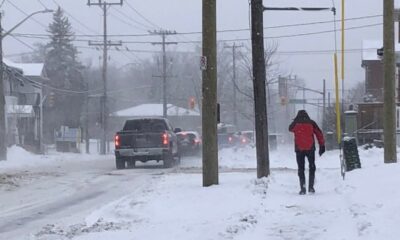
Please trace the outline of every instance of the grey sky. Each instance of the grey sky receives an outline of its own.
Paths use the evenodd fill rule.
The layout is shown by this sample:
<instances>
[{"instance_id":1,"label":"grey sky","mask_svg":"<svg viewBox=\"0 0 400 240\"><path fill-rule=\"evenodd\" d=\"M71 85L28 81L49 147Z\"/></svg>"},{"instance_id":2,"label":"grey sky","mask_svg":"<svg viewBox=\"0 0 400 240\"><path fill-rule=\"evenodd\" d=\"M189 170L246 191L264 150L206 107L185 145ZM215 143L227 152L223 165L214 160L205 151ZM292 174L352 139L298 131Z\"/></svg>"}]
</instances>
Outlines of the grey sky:
<instances>
[{"instance_id":1,"label":"grey sky","mask_svg":"<svg viewBox=\"0 0 400 240\"><path fill-rule=\"evenodd\" d=\"M319 54L301 54L297 51L317 51L334 49L334 37L333 33L322 34L297 37L277 38L273 40L279 44L279 52L284 52L277 57L282 69L286 72L291 72L306 80L307 86L319 88L323 85L321 79L327 79L329 89L333 87L333 57L331 53ZM201 31L201 0L124 0L157 26L167 29L175 30L179 33ZM86 28L70 17L76 34L102 34L102 21L100 8L94 6L89 7L86 0L40 0L44 5L53 10L56 6L55 2L62 6L67 12L88 27ZM156 27L145 21L126 4L122 7L117 6L111 7L109 19L109 34L135 34L146 33ZM229 29L240 29L249 27L249 7L248 0L218 0L218 30ZM334 20L331 12L265 12L264 21L265 27L282 25ZM2 9L5 14L3 25L6 30L12 27L19 21L24 18L24 14L11 5L10 1L26 13L44 9L38 0L6 0ZM382 1L372 0L346 0L346 18L369 16L382 14ZM346 31L346 48L351 49L360 49L362 39L381 39L382 25ZM365 78L361 64L361 51L356 50L346 53L346 86L351 86ZM280 36L333 30L333 23L297 27L268 29L264 31L265 36ZM332 0L265 0L264 4L269 6L332 7ZM120 65L146 58L150 54L136 53L121 53L114 51L110 53L113 61ZM5 55L32 51L27 47L10 36L4 42ZM45 33L45 28L36 22L29 20L14 33ZM356 27L365 25L382 23L382 17L362 19L347 22L346 27ZM237 39L250 38L250 32L222 33L218 34L218 39ZM201 34L171 36L170 40L179 42L186 41L201 40ZM159 50L159 46L154 46L150 44L131 44L125 44L129 49L146 50ZM127 38L112 38L116 40L133 41L158 41L158 37L131 37ZM101 52L81 48L83 58L97 59ZM47 26L51 18L51 13L34 17L38 21ZM195 44L180 43L175 48L179 50L193 50ZM18 38L29 45L41 40L37 39ZM334 1L338 10L337 20L340 20L340 0ZM87 47L87 42L76 42L78 46ZM89 39L86 37L76 37L81 40ZM139 25L133 21L144 23ZM340 49L340 40L337 45Z\"/></svg>"}]
</instances>

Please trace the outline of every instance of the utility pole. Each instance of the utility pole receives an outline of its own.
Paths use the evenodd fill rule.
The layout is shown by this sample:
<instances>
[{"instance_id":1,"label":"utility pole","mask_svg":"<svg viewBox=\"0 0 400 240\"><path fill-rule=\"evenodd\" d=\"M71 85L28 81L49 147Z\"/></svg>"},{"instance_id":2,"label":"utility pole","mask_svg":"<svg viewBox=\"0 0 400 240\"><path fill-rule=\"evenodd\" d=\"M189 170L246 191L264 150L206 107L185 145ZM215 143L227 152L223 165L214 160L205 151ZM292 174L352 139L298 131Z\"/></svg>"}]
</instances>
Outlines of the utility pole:
<instances>
[{"instance_id":1,"label":"utility pole","mask_svg":"<svg viewBox=\"0 0 400 240\"><path fill-rule=\"evenodd\" d=\"M232 48L233 66L233 76L232 80L233 84L233 124L234 124L236 128L238 124L237 115L237 91L236 72L236 49L239 48L243 47L243 45L237 45L234 42L232 46L226 46L223 48Z\"/></svg>"},{"instance_id":2,"label":"utility pole","mask_svg":"<svg viewBox=\"0 0 400 240\"><path fill-rule=\"evenodd\" d=\"M102 124L102 129L103 131L101 141L100 150L100 154L106 154L106 146L108 131L108 118L107 95L107 75L108 47L113 46L120 46L123 44L120 42L114 42L108 41L107 37L107 13L108 7L114 5L118 5L123 6L123 0L118 3L110 3L105 0L98 0L98 2L91 2L91 0L88 0L88 6L98 6L102 8L103 14L103 27L104 31L103 36L103 43L89 41L90 46L103 46L103 64L102 69L103 91L103 95L100 99L100 102L102 110L102 118L101 116Z\"/></svg>"},{"instance_id":3,"label":"utility pole","mask_svg":"<svg viewBox=\"0 0 400 240\"><path fill-rule=\"evenodd\" d=\"M90 144L89 127L89 83L87 78L86 86L86 90L87 92L85 98L85 109L86 113L85 120L85 140L86 144L85 149L87 154L91 153L90 152Z\"/></svg>"},{"instance_id":4,"label":"utility pole","mask_svg":"<svg viewBox=\"0 0 400 240\"><path fill-rule=\"evenodd\" d=\"M323 79L323 107L322 126L322 130L324 134L326 131L326 81L327 80Z\"/></svg>"},{"instance_id":5,"label":"utility pole","mask_svg":"<svg viewBox=\"0 0 400 240\"><path fill-rule=\"evenodd\" d=\"M397 64L397 62L396 61L396 66L398 66L397 79L397 102L400 103L400 68ZM398 43L400 43L400 10L398 9L394 10L396 11L398 26Z\"/></svg>"},{"instance_id":6,"label":"utility pole","mask_svg":"<svg viewBox=\"0 0 400 240\"><path fill-rule=\"evenodd\" d=\"M162 45L163 63L163 71L162 75L163 83L163 117L166 118L168 117L167 112L167 105L168 101L167 96L167 82L166 63L166 45L175 44L177 44L177 42L166 42L166 36L169 35L175 34L177 33L175 31L161 30L158 31L151 31L150 33L154 34L159 35L162 37L162 42L155 42L151 44L156 45Z\"/></svg>"},{"instance_id":7,"label":"utility pole","mask_svg":"<svg viewBox=\"0 0 400 240\"><path fill-rule=\"evenodd\" d=\"M202 77L203 81L202 86L202 119L203 147L202 164L203 162L203 186L205 187L217 184L219 183L218 174L218 156L217 133L217 56L216 51L217 47L216 28L216 0L203 0L202 3L202 40L203 48L201 61Z\"/></svg>"},{"instance_id":8,"label":"utility pole","mask_svg":"<svg viewBox=\"0 0 400 240\"><path fill-rule=\"evenodd\" d=\"M3 53L2 42L3 38L2 17L2 13L0 10L0 160L7 160L7 156L6 135L6 117L5 102L4 83L4 76Z\"/></svg>"},{"instance_id":9,"label":"utility pole","mask_svg":"<svg viewBox=\"0 0 400 240\"><path fill-rule=\"evenodd\" d=\"M266 94L265 88L266 84L266 74L264 52L263 16L264 9L262 0L251 0L251 19L252 51L253 73L253 79L255 115L256 139L257 165L257 178L268 177L270 173L269 158L268 133L268 121L267 117Z\"/></svg>"},{"instance_id":10,"label":"utility pole","mask_svg":"<svg viewBox=\"0 0 400 240\"><path fill-rule=\"evenodd\" d=\"M396 147L396 121L395 82L395 59L394 36L394 0L384 0L383 6L384 12L383 16L384 20L383 38L384 40L384 57L383 61L384 65L384 125L384 163L393 163L397 162Z\"/></svg>"}]
</instances>

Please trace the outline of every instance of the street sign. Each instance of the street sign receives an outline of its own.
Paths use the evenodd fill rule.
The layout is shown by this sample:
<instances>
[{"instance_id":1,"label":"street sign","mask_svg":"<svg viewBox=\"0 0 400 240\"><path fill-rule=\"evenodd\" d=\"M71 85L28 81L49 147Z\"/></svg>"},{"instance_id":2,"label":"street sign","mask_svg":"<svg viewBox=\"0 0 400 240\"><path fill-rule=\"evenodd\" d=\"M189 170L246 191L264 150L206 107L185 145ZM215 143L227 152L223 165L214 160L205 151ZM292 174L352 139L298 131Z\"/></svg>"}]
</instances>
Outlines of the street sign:
<instances>
[{"instance_id":1,"label":"street sign","mask_svg":"<svg viewBox=\"0 0 400 240\"><path fill-rule=\"evenodd\" d=\"M205 56L201 56L200 61L200 69L203 70L203 71L207 69L207 57Z\"/></svg>"},{"instance_id":2,"label":"street sign","mask_svg":"<svg viewBox=\"0 0 400 240\"><path fill-rule=\"evenodd\" d=\"M307 103L306 99L289 99L289 103L292 104L303 104Z\"/></svg>"}]
</instances>

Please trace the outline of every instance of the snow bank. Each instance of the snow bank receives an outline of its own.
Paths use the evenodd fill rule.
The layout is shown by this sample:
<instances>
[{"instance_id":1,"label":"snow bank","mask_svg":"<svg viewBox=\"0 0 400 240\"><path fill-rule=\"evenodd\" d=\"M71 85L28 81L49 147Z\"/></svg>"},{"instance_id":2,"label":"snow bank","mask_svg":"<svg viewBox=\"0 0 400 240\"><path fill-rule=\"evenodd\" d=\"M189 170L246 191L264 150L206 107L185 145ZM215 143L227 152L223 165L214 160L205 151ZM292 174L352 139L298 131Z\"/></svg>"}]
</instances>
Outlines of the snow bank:
<instances>
[{"instance_id":1,"label":"snow bank","mask_svg":"<svg viewBox=\"0 0 400 240\"><path fill-rule=\"evenodd\" d=\"M220 184L205 188L201 186L202 179L201 174L167 174L154 177L154 181L131 195L110 204L88 216L87 220L89 224L101 220L112 222L130 223L130 227L123 230L92 233L74 238L82 240L123 239L242 239L361 239L398 239L400 231L396 224L400 221L400 201L400 191L399 164L383 164L383 149L359 150L363 168L348 172L344 182L340 175L338 151L331 151L317 159L316 194L301 196L297 194L299 188L293 151L285 148L271 154L271 176L267 179L256 179L256 172L238 173L220 173ZM254 149L225 150L220 152L220 165L230 168L255 167ZM186 163L187 167L199 164L193 160Z\"/></svg>"},{"instance_id":2,"label":"snow bank","mask_svg":"<svg viewBox=\"0 0 400 240\"><path fill-rule=\"evenodd\" d=\"M13 169L19 170L30 169L45 166L49 166L62 163L67 163L71 161L93 161L106 158L111 158L111 156L103 156L96 154L87 154L65 153L51 152L45 155L37 155L27 151L19 146L13 146L7 149L7 161L0 161L0 173L4 170Z\"/></svg>"}]
</instances>

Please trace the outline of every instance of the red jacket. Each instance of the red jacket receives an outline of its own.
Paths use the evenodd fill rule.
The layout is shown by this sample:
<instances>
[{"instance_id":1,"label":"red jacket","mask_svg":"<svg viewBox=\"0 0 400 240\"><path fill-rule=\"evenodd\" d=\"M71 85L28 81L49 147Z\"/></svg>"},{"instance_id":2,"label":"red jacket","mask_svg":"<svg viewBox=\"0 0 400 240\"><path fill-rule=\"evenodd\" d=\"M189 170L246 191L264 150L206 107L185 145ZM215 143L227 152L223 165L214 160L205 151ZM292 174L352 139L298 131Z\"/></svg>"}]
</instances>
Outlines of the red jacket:
<instances>
[{"instance_id":1,"label":"red jacket","mask_svg":"<svg viewBox=\"0 0 400 240\"><path fill-rule=\"evenodd\" d=\"M324 145L324 138L322 132L318 126L313 120L309 119L305 119L297 120L296 119L290 124L289 129L289 131L294 133L295 143L295 151L306 151L315 150L315 148L314 135L315 135L318 141L320 147Z\"/></svg>"}]
</instances>

